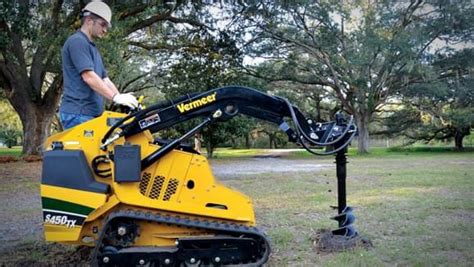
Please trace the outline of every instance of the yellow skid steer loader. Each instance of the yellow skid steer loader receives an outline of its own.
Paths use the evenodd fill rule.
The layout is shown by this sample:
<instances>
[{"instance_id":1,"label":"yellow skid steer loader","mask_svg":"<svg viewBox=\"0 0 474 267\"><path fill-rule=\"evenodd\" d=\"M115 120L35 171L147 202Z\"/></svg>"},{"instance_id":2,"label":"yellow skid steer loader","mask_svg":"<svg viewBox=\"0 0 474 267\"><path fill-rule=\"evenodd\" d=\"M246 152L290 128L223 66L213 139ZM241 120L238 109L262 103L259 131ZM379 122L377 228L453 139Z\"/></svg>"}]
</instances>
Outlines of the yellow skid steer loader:
<instances>
[{"instance_id":1,"label":"yellow skid steer loader","mask_svg":"<svg viewBox=\"0 0 474 267\"><path fill-rule=\"evenodd\" d=\"M251 199L243 194L227 187L215 180L207 159L182 142L207 125L228 120L240 113L277 124L288 136L290 141L298 143L314 154L332 154L346 148L357 131L352 119L339 119L333 122L318 123L305 118L299 110L285 99L245 87L232 86L215 89L207 92L185 96L172 101L164 101L145 109L134 111L128 114L108 112L97 118L49 137L45 145L41 189L45 237L46 241L93 246L93 265L106 266L261 266L267 261L270 253L269 241L263 232L257 228ZM155 139L152 134L192 119L198 121L195 127L176 140L168 141ZM310 146L329 147L326 152L313 150Z\"/></svg>"}]
</instances>

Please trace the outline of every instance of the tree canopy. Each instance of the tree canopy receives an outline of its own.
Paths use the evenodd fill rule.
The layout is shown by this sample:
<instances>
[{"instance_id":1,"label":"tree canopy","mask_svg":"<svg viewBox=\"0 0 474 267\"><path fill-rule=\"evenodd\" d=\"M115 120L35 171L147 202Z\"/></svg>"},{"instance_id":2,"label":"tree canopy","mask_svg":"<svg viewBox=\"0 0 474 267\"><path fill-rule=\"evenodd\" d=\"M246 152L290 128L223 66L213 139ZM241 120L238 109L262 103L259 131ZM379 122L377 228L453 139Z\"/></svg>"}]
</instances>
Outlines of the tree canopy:
<instances>
[{"instance_id":1,"label":"tree canopy","mask_svg":"<svg viewBox=\"0 0 474 267\"><path fill-rule=\"evenodd\" d=\"M441 52L454 43L468 41L472 41L473 25L473 11L471 1L458 1L452 2L438 1L299 1L291 2L257 1L252 4L242 6L242 35L251 32L252 37L246 44L249 50L257 56L263 56L275 62L284 62L285 66L271 76L270 79L282 79L299 83L323 86L339 99L342 109L355 116L359 130L358 147L359 152L367 152L369 143L369 123L389 99L402 88L424 79L424 69L434 55Z\"/></svg>"},{"instance_id":2,"label":"tree canopy","mask_svg":"<svg viewBox=\"0 0 474 267\"><path fill-rule=\"evenodd\" d=\"M474 80L473 76L474 64L474 49L464 49L448 55L439 55L432 65L429 74L432 78L422 82L414 84L405 88L402 92L403 97L402 102L405 108L392 114L387 120L387 125L390 132L397 134L401 133L407 137L414 141L421 140L428 142L435 139L439 140L454 139L456 148L463 149L463 138L470 134L471 129L474 125Z\"/></svg>"},{"instance_id":3,"label":"tree canopy","mask_svg":"<svg viewBox=\"0 0 474 267\"><path fill-rule=\"evenodd\" d=\"M60 50L67 37L80 26L79 13L86 1L71 2L67 1L2 1L0 5L2 15L0 19L0 87L5 91L5 96L18 114L23 126L23 154L38 154L45 139L50 133L50 126L58 105L62 91L62 80L60 60ZM159 36L152 30L157 29L179 32L181 38L171 39L163 38L150 49L178 50L190 45L188 37L193 33L197 35L206 29L205 25L195 19L195 13L187 13L179 10L190 9L190 2L179 2L174 5L167 5L159 1L144 1L130 8L129 1L117 1L111 4L114 14L112 31L105 40L100 42L100 48L108 68L119 89L128 92L154 87L156 83L150 69L146 65L150 58L155 58L157 54L149 54L145 48Z\"/></svg>"},{"instance_id":4,"label":"tree canopy","mask_svg":"<svg viewBox=\"0 0 474 267\"><path fill-rule=\"evenodd\" d=\"M453 1L430 0L384 1L336 0L314 1L303 0L293 1L140 1L130 5L129 1L106 1L113 9L113 27L106 38L97 42L110 76L121 92L135 92L146 95L150 102L230 84L238 84L252 86L290 98L319 120L329 120L334 113L341 110L354 115L359 129L358 150L363 153L369 150L369 125L384 112L388 101L404 102L403 109L392 114L387 122L390 133L400 132L415 139L446 138L461 138L469 134L472 127L472 81L471 50L460 51L461 45L472 45L474 20L473 4L469 0ZM51 132L51 123L57 109L62 91L60 50L66 38L80 26L78 14L88 1L43 1L19 0L0 3L0 84L3 94L18 114L22 125L23 135L23 154L36 154L40 152L43 141ZM248 139L248 135L231 131L239 125L257 126L246 121L218 133L228 140L237 136ZM402 113L406 122L410 117L411 132L389 123ZM426 123L426 114L430 114L430 124Z\"/></svg>"}]
</instances>

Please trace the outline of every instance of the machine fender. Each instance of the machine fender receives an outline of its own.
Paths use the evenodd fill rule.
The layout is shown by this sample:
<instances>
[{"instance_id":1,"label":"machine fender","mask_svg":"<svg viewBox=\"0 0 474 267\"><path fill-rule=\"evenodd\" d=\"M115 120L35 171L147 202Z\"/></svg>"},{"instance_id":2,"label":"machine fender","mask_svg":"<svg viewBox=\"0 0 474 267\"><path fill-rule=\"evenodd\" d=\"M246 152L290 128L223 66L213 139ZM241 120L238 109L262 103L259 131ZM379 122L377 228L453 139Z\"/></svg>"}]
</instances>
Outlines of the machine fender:
<instances>
[{"instance_id":1,"label":"machine fender","mask_svg":"<svg viewBox=\"0 0 474 267\"><path fill-rule=\"evenodd\" d=\"M92 192L47 185L41 184L41 196L43 212L43 219L45 226L45 235L47 241L78 241L80 230L91 213L106 202L107 195L99 193Z\"/></svg>"}]
</instances>

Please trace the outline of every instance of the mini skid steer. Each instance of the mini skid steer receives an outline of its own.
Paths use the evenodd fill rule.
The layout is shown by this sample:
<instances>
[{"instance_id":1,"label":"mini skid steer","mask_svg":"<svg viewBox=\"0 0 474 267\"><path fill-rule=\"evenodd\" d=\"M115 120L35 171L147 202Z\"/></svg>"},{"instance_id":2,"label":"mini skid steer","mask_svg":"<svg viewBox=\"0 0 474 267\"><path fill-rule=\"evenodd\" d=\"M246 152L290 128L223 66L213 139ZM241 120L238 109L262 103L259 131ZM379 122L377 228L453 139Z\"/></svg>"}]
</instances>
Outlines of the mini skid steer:
<instances>
[{"instance_id":1,"label":"mini skid steer","mask_svg":"<svg viewBox=\"0 0 474 267\"><path fill-rule=\"evenodd\" d=\"M344 151L357 131L352 118L345 119L340 116L331 122L316 122L304 117L300 110L283 98L272 96L250 88L235 86L229 86L182 97L172 101L164 101L144 109L128 113L104 112L102 116L49 137L45 145L41 187L45 240L94 247L92 254L93 266L261 266L269 259L270 247L267 237L256 225L252 202L247 196L229 188L215 180L207 159L183 143L208 124L226 121L240 113L276 124L288 135L290 141L297 143L312 153L327 155ZM152 134L190 120L197 121L195 127L173 141L155 140ZM352 229L336 216L340 224L339 233L354 234ZM344 202L339 210L345 221L344 213L347 209Z\"/></svg>"}]
</instances>

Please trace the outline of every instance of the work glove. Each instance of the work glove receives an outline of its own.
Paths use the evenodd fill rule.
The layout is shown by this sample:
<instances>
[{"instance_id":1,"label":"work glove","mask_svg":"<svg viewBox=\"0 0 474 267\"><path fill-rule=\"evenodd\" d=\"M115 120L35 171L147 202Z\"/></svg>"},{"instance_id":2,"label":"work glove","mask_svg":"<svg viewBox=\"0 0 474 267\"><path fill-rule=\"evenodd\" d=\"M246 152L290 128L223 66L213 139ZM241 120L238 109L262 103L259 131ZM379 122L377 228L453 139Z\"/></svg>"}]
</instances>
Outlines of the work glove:
<instances>
[{"instance_id":1,"label":"work glove","mask_svg":"<svg viewBox=\"0 0 474 267\"><path fill-rule=\"evenodd\" d=\"M117 104L127 106L133 109L137 108L138 104L138 102L135 96L134 96L130 93L123 93L125 94L118 93L113 97L112 101Z\"/></svg>"}]
</instances>

